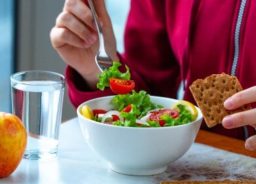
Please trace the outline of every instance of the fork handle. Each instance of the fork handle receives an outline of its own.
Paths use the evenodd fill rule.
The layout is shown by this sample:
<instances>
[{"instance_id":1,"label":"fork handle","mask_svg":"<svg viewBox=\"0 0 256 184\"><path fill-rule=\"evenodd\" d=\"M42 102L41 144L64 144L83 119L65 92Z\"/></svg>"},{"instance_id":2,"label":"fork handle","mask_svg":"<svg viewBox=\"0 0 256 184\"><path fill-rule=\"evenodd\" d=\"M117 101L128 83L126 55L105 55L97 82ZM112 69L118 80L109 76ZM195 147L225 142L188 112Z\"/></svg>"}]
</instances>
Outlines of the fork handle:
<instances>
[{"instance_id":1,"label":"fork handle","mask_svg":"<svg viewBox=\"0 0 256 184\"><path fill-rule=\"evenodd\" d=\"M92 13L92 15L94 19L96 26L97 31L102 34L102 28L98 19L98 16L97 16L95 8L93 3L92 0L88 0L88 3Z\"/></svg>"},{"instance_id":2,"label":"fork handle","mask_svg":"<svg viewBox=\"0 0 256 184\"><path fill-rule=\"evenodd\" d=\"M91 10L94 21L96 25L96 28L98 33L99 41L99 49L100 55L104 56L108 56L108 54L106 53L104 40L102 28L97 15L96 12L94 5L92 0L88 0L88 3Z\"/></svg>"}]
</instances>

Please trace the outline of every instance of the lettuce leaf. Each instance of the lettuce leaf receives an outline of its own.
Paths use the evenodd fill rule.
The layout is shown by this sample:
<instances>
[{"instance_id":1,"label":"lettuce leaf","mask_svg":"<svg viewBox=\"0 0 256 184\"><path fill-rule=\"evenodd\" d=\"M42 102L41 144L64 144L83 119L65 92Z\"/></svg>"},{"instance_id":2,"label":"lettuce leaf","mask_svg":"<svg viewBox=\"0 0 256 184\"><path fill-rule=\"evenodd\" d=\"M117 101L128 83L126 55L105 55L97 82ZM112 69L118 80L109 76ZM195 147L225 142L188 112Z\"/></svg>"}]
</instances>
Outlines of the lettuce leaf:
<instances>
[{"instance_id":1,"label":"lettuce leaf","mask_svg":"<svg viewBox=\"0 0 256 184\"><path fill-rule=\"evenodd\" d=\"M99 79L97 84L97 88L103 91L106 87L109 87L109 79L112 78L116 78L121 79L130 80L131 77L130 70L127 65L126 67L125 65L126 71L127 72L123 72L125 73L119 71L119 66L120 68L121 64L119 61L113 61L113 65L107 69L102 72L99 76Z\"/></svg>"},{"instance_id":2,"label":"lettuce leaf","mask_svg":"<svg viewBox=\"0 0 256 184\"><path fill-rule=\"evenodd\" d=\"M147 114L148 111L158 108L162 107L162 106L155 104L151 102L149 94L145 91L141 90L142 91L137 92L133 90L132 92L127 94L119 95L114 96L112 100L111 99L111 104L112 104L114 109L120 111L121 111L127 106L131 103L134 107L135 106L137 112L136 113L136 118L140 118Z\"/></svg>"}]
</instances>

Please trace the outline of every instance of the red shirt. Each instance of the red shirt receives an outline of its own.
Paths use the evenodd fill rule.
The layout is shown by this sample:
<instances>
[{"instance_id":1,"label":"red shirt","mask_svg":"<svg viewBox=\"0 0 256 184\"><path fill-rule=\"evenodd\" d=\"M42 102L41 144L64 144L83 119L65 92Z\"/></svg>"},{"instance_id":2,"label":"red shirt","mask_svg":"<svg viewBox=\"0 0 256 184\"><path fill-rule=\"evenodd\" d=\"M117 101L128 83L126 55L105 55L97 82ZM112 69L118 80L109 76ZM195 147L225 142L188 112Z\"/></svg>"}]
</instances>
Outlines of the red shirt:
<instances>
[{"instance_id":1,"label":"red shirt","mask_svg":"<svg viewBox=\"0 0 256 184\"><path fill-rule=\"evenodd\" d=\"M159 1L153 0L132 0L130 14L129 12L125 33L125 51L120 58L121 62L129 66L131 70L132 77L136 82L136 90L143 89L154 95L176 98L178 87L181 81L186 81L184 99L194 102L188 87L195 79L203 78L211 74L224 72L230 74L233 63L236 47L238 56L236 71L235 75L238 77L243 87L246 88L256 85L256 23L255 19L256 15L256 1L252 0L247 0L244 9L241 5L241 1L225 0L163 0ZM109 90L103 91L90 91L78 73L68 67L66 73L70 99L75 107L86 100L97 97L112 94ZM243 128L228 130L224 129L221 124L208 130L239 138L244 138L244 133ZM242 18L240 27L238 17L239 13ZM203 122L202 128L208 129ZM250 129L250 133L254 133L254 129ZM235 39L237 39L237 43L235 47Z\"/></svg>"}]
</instances>

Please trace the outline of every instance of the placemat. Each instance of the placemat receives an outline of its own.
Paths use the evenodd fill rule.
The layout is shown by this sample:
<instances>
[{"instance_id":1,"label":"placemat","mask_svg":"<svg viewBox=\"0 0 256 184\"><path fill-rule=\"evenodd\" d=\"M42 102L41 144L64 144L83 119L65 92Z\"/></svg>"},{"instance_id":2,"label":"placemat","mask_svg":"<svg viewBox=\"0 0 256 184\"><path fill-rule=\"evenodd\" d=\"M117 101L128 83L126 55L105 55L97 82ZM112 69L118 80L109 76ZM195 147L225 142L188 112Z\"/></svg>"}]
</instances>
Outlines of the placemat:
<instances>
[{"instance_id":1,"label":"placemat","mask_svg":"<svg viewBox=\"0 0 256 184\"><path fill-rule=\"evenodd\" d=\"M240 180L245 180L256 181L256 159L254 158L226 151L211 147L206 145L195 143L185 155L175 162L170 164L167 170L163 173L159 175L155 176L156 182L160 183L164 181L201 181L213 181L220 180L218 181L229 180L233 181Z\"/></svg>"}]
</instances>

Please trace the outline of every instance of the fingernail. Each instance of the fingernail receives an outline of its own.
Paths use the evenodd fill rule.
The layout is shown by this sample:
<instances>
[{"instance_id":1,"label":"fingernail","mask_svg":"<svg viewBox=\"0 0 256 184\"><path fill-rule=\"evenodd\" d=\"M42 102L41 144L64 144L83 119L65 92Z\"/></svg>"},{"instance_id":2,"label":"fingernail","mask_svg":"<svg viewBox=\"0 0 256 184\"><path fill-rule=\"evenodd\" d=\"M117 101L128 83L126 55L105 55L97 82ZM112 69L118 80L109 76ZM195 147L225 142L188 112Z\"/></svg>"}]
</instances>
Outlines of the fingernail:
<instances>
[{"instance_id":1,"label":"fingernail","mask_svg":"<svg viewBox=\"0 0 256 184\"><path fill-rule=\"evenodd\" d=\"M229 98L225 100L224 103L224 107L228 109L231 109L233 106L233 102L231 98Z\"/></svg>"},{"instance_id":2,"label":"fingernail","mask_svg":"<svg viewBox=\"0 0 256 184\"><path fill-rule=\"evenodd\" d=\"M222 122L222 125L226 128L232 128L233 125L233 121L231 116L228 116L224 117L224 118Z\"/></svg>"}]
</instances>

